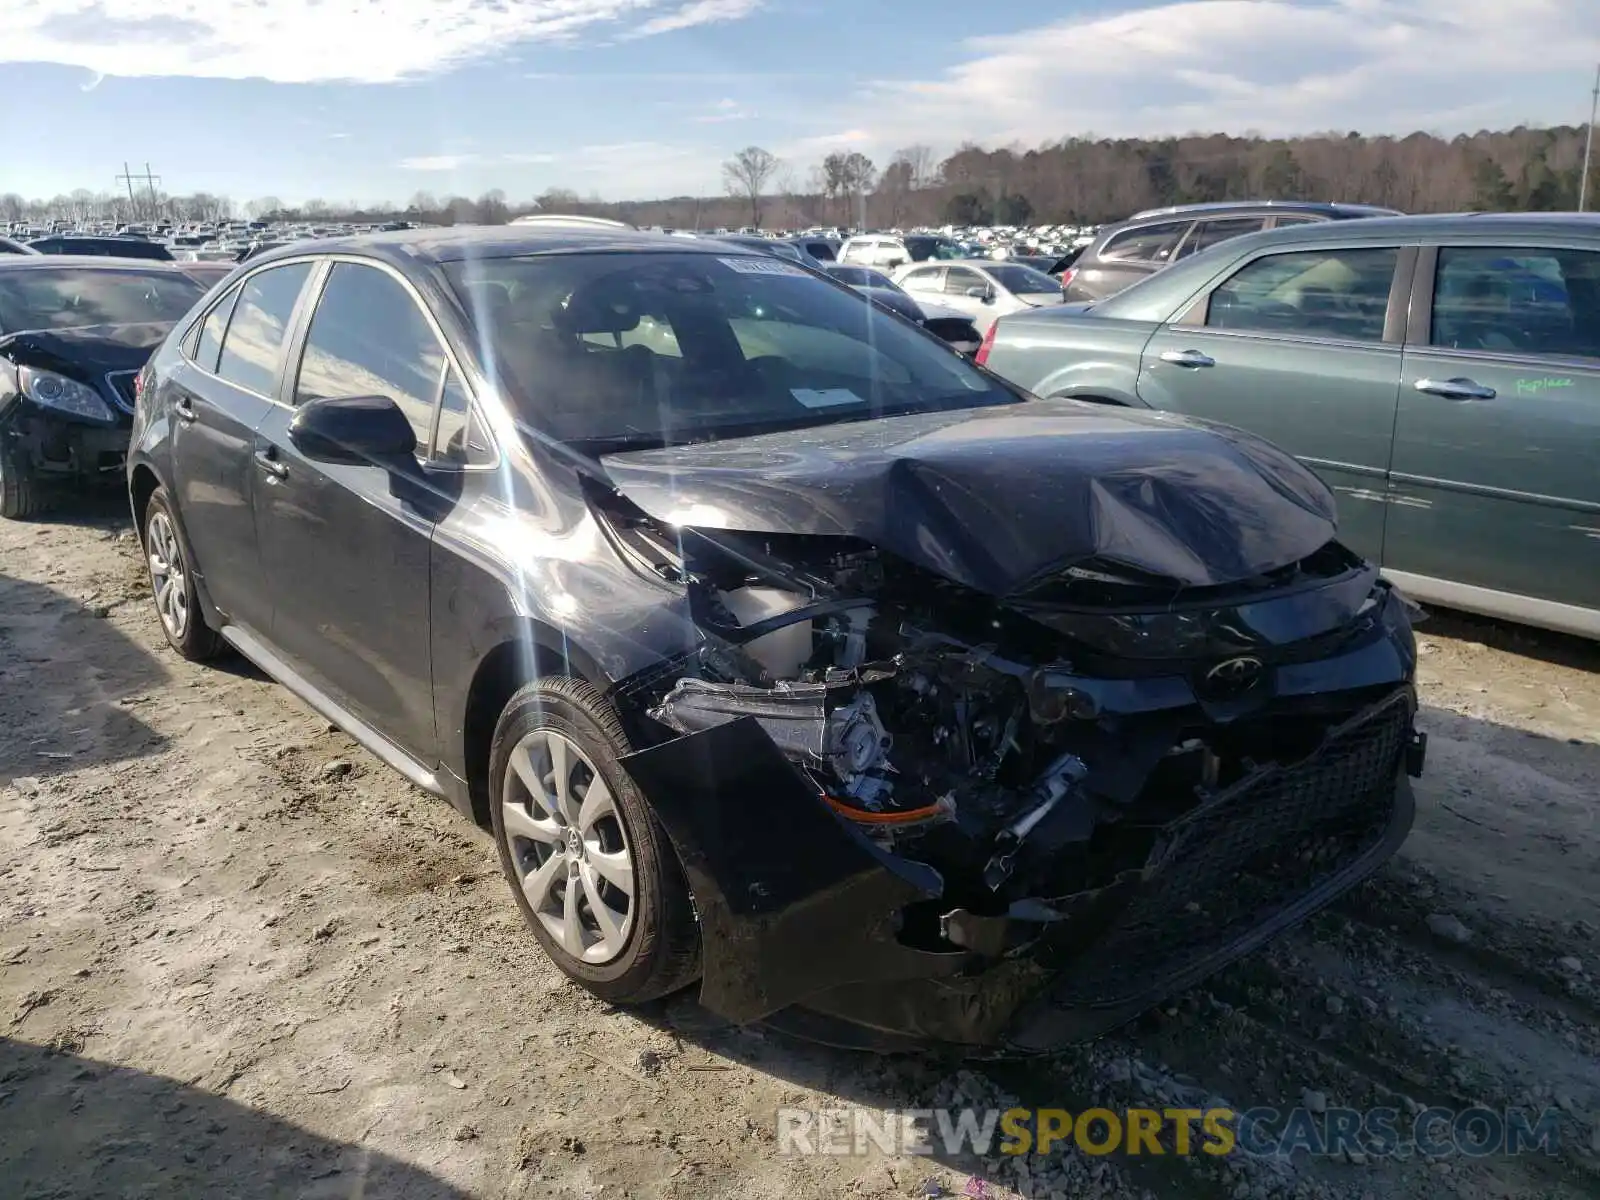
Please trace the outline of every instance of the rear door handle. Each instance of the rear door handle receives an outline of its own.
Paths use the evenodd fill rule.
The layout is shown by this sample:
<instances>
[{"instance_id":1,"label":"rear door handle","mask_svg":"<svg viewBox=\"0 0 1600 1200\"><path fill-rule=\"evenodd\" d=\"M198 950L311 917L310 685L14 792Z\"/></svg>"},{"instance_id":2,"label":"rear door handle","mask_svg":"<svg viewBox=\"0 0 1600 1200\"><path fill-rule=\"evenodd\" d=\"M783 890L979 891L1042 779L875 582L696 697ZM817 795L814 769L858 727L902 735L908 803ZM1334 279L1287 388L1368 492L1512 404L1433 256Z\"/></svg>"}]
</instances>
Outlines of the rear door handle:
<instances>
[{"instance_id":1,"label":"rear door handle","mask_svg":"<svg viewBox=\"0 0 1600 1200\"><path fill-rule=\"evenodd\" d=\"M1214 359L1196 350L1188 349L1186 350L1170 350L1161 352L1160 357L1161 361L1181 366L1195 368L1211 367L1215 365Z\"/></svg>"},{"instance_id":2,"label":"rear door handle","mask_svg":"<svg viewBox=\"0 0 1600 1200\"><path fill-rule=\"evenodd\" d=\"M1481 385L1470 379L1457 377L1445 380L1437 380L1426 378L1418 379L1414 386L1417 391L1436 395L1453 400L1493 400L1497 394L1494 388Z\"/></svg>"},{"instance_id":3,"label":"rear door handle","mask_svg":"<svg viewBox=\"0 0 1600 1200\"><path fill-rule=\"evenodd\" d=\"M289 474L287 466L278 460L275 448L268 447L256 450L254 456L257 465L274 479L285 479Z\"/></svg>"},{"instance_id":4,"label":"rear door handle","mask_svg":"<svg viewBox=\"0 0 1600 1200\"><path fill-rule=\"evenodd\" d=\"M198 418L190 400L186 397L180 397L174 400L173 410L176 416L185 423L192 423Z\"/></svg>"}]
</instances>

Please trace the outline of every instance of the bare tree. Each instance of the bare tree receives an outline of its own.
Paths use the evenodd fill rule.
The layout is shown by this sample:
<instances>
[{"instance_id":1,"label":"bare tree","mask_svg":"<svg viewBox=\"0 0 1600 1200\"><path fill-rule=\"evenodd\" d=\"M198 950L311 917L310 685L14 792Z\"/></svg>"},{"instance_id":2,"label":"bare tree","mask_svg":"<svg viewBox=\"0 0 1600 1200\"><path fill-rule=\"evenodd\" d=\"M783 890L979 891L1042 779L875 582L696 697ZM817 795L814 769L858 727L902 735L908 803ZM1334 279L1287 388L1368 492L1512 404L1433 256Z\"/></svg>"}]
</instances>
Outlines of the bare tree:
<instances>
[{"instance_id":1,"label":"bare tree","mask_svg":"<svg viewBox=\"0 0 1600 1200\"><path fill-rule=\"evenodd\" d=\"M894 155L894 161L904 163L909 172L909 186L911 190L924 190L937 184L939 180L938 160L931 146L918 143L900 150Z\"/></svg>"},{"instance_id":2,"label":"bare tree","mask_svg":"<svg viewBox=\"0 0 1600 1200\"><path fill-rule=\"evenodd\" d=\"M765 149L752 145L740 151L724 163L722 168L725 187L729 196L748 198L752 224L759 228L761 222L762 198L768 182L780 168L780 160Z\"/></svg>"}]
</instances>

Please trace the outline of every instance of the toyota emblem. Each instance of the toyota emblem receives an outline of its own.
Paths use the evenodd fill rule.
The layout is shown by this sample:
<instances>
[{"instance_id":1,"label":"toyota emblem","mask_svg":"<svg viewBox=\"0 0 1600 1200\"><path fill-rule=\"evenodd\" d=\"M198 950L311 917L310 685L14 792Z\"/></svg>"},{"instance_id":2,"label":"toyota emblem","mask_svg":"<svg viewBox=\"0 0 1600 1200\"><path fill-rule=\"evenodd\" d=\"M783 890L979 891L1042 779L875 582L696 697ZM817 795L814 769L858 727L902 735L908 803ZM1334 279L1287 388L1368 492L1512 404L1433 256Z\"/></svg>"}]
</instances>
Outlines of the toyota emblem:
<instances>
[{"instance_id":1,"label":"toyota emblem","mask_svg":"<svg viewBox=\"0 0 1600 1200\"><path fill-rule=\"evenodd\" d=\"M1220 698L1231 698L1239 696L1250 690L1260 680L1263 670L1263 662L1258 658L1245 656L1225 660L1209 670L1204 678L1209 691Z\"/></svg>"}]
</instances>

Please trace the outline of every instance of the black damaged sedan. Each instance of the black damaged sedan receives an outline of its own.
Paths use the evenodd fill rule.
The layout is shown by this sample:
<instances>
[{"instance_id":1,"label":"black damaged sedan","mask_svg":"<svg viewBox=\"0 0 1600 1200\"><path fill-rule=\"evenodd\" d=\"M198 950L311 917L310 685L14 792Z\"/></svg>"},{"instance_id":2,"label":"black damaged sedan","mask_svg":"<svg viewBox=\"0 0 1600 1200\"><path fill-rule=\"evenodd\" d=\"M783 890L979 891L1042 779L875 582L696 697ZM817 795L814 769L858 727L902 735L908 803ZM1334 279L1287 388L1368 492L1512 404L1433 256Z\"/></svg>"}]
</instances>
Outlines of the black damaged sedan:
<instances>
[{"instance_id":1,"label":"black damaged sedan","mask_svg":"<svg viewBox=\"0 0 1600 1200\"><path fill-rule=\"evenodd\" d=\"M0 517L13 519L36 514L49 499L48 489L122 477L133 407L133 383L139 369L170 330L204 295L205 288L178 268L142 262L29 254L0 258Z\"/></svg>"},{"instance_id":2,"label":"black damaged sedan","mask_svg":"<svg viewBox=\"0 0 1600 1200\"><path fill-rule=\"evenodd\" d=\"M1250 435L1177 417L1030 398L841 286L768 256L633 232L526 228L403 231L263 254L173 332L143 373L129 463L130 492L166 637L187 658L236 647L412 781L492 830L516 899L543 949L572 978L614 1003L639 1003L697 982L705 1006L737 1022L768 1021L826 1041L881 1048L931 1041L987 1050L1034 1051L1099 1034L1299 921L1376 868L1406 836L1425 745L1414 729L1414 646L1406 602L1337 540L1330 493L1289 457Z\"/></svg>"}]
</instances>

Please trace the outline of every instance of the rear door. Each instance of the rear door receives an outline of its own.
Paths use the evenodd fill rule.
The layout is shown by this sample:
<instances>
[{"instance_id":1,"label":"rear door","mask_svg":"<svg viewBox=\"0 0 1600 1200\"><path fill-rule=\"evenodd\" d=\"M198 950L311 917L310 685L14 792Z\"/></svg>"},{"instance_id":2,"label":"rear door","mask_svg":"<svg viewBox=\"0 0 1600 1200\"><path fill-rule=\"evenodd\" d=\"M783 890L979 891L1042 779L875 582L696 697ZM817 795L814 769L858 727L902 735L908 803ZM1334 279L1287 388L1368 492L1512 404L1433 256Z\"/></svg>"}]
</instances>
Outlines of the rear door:
<instances>
[{"instance_id":1,"label":"rear door","mask_svg":"<svg viewBox=\"0 0 1600 1200\"><path fill-rule=\"evenodd\" d=\"M1385 492L1401 367L1406 291L1416 251L1397 246L1353 246L1259 252L1233 269L1173 322L1160 327L1143 350L1137 385L1139 397L1153 407L1225 422L1267 438L1309 465L1336 495L1342 541L1373 561L1382 561L1385 543Z\"/></svg>"},{"instance_id":2,"label":"rear door","mask_svg":"<svg viewBox=\"0 0 1600 1200\"><path fill-rule=\"evenodd\" d=\"M268 268L244 279L212 306L185 351L185 364L171 376L172 478L183 529L211 599L229 620L259 633L267 630L271 611L251 509L255 473L251 467L254 432L272 409L286 336L312 267L307 261Z\"/></svg>"},{"instance_id":3,"label":"rear door","mask_svg":"<svg viewBox=\"0 0 1600 1200\"><path fill-rule=\"evenodd\" d=\"M1067 299L1074 301L1103 299L1120 291L1170 264L1174 259L1180 244L1195 222L1192 217L1140 225L1114 233L1102 246L1083 257L1066 290Z\"/></svg>"},{"instance_id":4,"label":"rear door","mask_svg":"<svg viewBox=\"0 0 1600 1200\"><path fill-rule=\"evenodd\" d=\"M1527 619L1570 629L1576 615L1561 608L1600 610L1600 477L1595 452L1600 443L1600 252L1593 248L1475 243L1428 248L1419 264L1416 307L1405 355L1393 460L1394 503L1389 518L1387 565L1397 572L1431 581L1412 589L1445 603L1516 616L1524 598L1544 611L1527 611Z\"/></svg>"},{"instance_id":5,"label":"rear door","mask_svg":"<svg viewBox=\"0 0 1600 1200\"><path fill-rule=\"evenodd\" d=\"M944 296L947 268L940 266L925 266L912 269L898 276L898 284L904 290L917 296L925 297L931 302L944 304L947 298Z\"/></svg>"},{"instance_id":6,"label":"rear door","mask_svg":"<svg viewBox=\"0 0 1600 1200\"><path fill-rule=\"evenodd\" d=\"M376 265L343 260L332 262L284 382L283 399L257 431L255 516L263 564L274 594L270 641L304 677L409 753L427 763L435 762L430 646L429 544L444 496L425 469L448 358L441 338L412 291L399 277ZM408 415L416 435L419 459L403 464L335 464L307 459L287 436L295 407L312 398L387 395Z\"/></svg>"},{"instance_id":7,"label":"rear door","mask_svg":"<svg viewBox=\"0 0 1600 1200\"><path fill-rule=\"evenodd\" d=\"M985 332L997 317L993 299L983 299L992 292L990 282L976 270L962 266L946 267L942 295L929 296L930 301L955 309L971 317L980 331ZM975 288L981 293L976 296L970 294Z\"/></svg>"}]
</instances>

